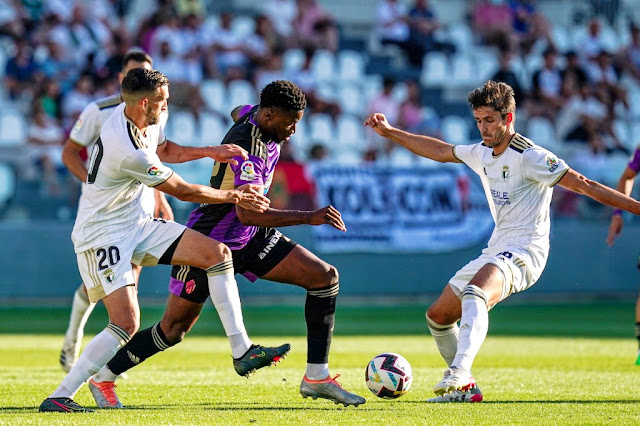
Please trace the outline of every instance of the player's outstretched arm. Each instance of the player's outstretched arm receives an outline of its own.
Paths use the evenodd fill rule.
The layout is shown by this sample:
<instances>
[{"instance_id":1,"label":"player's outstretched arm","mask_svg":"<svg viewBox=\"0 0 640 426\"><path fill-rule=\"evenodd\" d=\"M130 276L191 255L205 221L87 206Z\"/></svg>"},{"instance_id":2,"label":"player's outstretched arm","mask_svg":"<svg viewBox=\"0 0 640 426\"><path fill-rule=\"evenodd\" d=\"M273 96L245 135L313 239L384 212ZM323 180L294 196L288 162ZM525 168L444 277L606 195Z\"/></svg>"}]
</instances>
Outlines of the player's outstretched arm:
<instances>
[{"instance_id":1,"label":"player's outstretched arm","mask_svg":"<svg viewBox=\"0 0 640 426\"><path fill-rule=\"evenodd\" d=\"M576 171L569 169L560 180L557 184L562 187L573 192L587 196L603 204L628 211L636 215L640 215L640 202L618 191L608 187L596 181L591 180Z\"/></svg>"},{"instance_id":2,"label":"player's outstretched arm","mask_svg":"<svg viewBox=\"0 0 640 426\"><path fill-rule=\"evenodd\" d=\"M327 224L339 230L343 231L347 230L340 213L335 207L329 205L314 211L280 210L270 208L261 214L246 210L240 206L236 207L237 216L241 223L246 226L279 227L301 225L307 224L312 225L320 225Z\"/></svg>"},{"instance_id":3,"label":"player's outstretched arm","mask_svg":"<svg viewBox=\"0 0 640 426\"><path fill-rule=\"evenodd\" d=\"M621 193L629 196L632 191L634 182L637 172L627 166L620 178L616 189ZM622 215L618 213L613 213L611 220L606 241L609 246L613 246L615 240L621 233L623 228L624 222Z\"/></svg>"},{"instance_id":4,"label":"player's outstretched arm","mask_svg":"<svg viewBox=\"0 0 640 426\"><path fill-rule=\"evenodd\" d=\"M80 154L84 147L75 143L71 139L67 139L63 147L62 154L62 160L65 165L72 174L82 182L86 181L88 172L83 159Z\"/></svg>"},{"instance_id":5,"label":"player's outstretched arm","mask_svg":"<svg viewBox=\"0 0 640 426\"><path fill-rule=\"evenodd\" d=\"M389 124L384 114L380 113L372 113L363 124L372 128L378 134L392 141L401 145L416 154L439 162L461 162L453 155L453 145L447 143L436 138L420 135L413 134L396 128Z\"/></svg>"},{"instance_id":6,"label":"player's outstretched arm","mask_svg":"<svg viewBox=\"0 0 640 426\"><path fill-rule=\"evenodd\" d=\"M171 141L167 140L164 144L160 145L157 150L157 154L162 162L173 163L181 163L207 157L219 162L229 163L235 165L239 164L233 157L241 157L245 159L249 158L246 150L234 144L227 144L215 146L197 147L182 146Z\"/></svg>"},{"instance_id":7,"label":"player's outstretched arm","mask_svg":"<svg viewBox=\"0 0 640 426\"><path fill-rule=\"evenodd\" d=\"M233 190L221 190L202 185L188 183L175 173L173 173L170 178L154 188L184 201L199 203L212 204L230 203L235 204L245 209L260 213L266 211L271 201L258 191L256 186L250 185L244 185Z\"/></svg>"}]
</instances>

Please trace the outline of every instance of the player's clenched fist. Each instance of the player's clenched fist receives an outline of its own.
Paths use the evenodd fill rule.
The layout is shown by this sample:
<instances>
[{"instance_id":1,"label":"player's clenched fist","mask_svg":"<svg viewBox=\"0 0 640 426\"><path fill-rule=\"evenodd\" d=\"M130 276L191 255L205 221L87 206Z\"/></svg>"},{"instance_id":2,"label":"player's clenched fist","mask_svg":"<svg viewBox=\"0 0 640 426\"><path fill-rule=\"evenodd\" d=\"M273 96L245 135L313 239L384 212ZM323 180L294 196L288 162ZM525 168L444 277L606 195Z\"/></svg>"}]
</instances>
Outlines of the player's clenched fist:
<instances>
[{"instance_id":1,"label":"player's clenched fist","mask_svg":"<svg viewBox=\"0 0 640 426\"><path fill-rule=\"evenodd\" d=\"M239 156L246 160L248 158L248 154L246 150L237 145L233 144L225 144L223 145L206 147L209 151L207 155L211 158L219 162L229 163L233 165L237 165L238 161L233 158Z\"/></svg>"},{"instance_id":2,"label":"player's clenched fist","mask_svg":"<svg viewBox=\"0 0 640 426\"><path fill-rule=\"evenodd\" d=\"M384 114L380 113L372 113L367 119L364 124L365 126L369 126L375 131L382 136L386 135L388 131L392 129L392 126L388 122Z\"/></svg>"},{"instance_id":3,"label":"player's clenched fist","mask_svg":"<svg viewBox=\"0 0 640 426\"><path fill-rule=\"evenodd\" d=\"M270 200L258 191L254 185L247 184L238 187L236 191L234 191L234 203L245 209L262 213L267 210L270 204Z\"/></svg>"}]
</instances>

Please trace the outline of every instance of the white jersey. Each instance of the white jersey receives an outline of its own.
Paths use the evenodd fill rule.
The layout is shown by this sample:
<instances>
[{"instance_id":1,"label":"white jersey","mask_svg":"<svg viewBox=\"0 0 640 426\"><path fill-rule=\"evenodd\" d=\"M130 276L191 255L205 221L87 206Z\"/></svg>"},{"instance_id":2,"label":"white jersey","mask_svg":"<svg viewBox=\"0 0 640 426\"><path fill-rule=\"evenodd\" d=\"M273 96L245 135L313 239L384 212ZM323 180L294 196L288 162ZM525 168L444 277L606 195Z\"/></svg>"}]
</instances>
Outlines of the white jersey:
<instances>
[{"instance_id":1,"label":"white jersey","mask_svg":"<svg viewBox=\"0 0 640 426\"><path fill-rule=\"evenodd\" d=\"M121 95L117 94L99 99L88 104L84 109L75 123L70 133L69 138L76 144L87 148L87 152L91 152L93 145L100 135L101 127L113 113L117 106L123 102ZM153 189L146 187L143 191L142 206L149 215L154 215L155 201ZM160 125L164 130L168 117L168 113L162 113L160 117Z\"/></svg>"},{"instance_id":2,"label":"white jersey","mask_svg":"<svg viewBox=\"0 0 640 426\"><path fill-rule=\"evenodd\" d=\"M547 150L536 145L530 140L516 133L510 142L509 147L501 154L494 157L492 148L481 143L470 145L456 145L453 154L480 176L494 221L495 227L487 247L488 252L507 249L528 264L535 279L539 278L546 263L549 250L550 216L550 206L552 195L552 188L564 175L570 169L566 163Z\"/></svg>"},{"instance_id":3,"label":"white jersey","mask_svg":"<svg viewBox=\"0 0 640 426\"><path fill-rule=\"evenodd\" d=\"M109 242L118 240L132 231L140 217L148 216L141 206L141 195L144 185L154 187L165 181L172 175L173 171L161 162L156 152L158 146L167 142L161 125L154 125L146 127L146 136L142 134L135 124L124 115L125 104L121 103L115 110L111 116L102 126L102 130L91 154L87 183L80 200L78 213L72 234L72 239L76 253L95 247L105 246Z\"/></svg>"}]
</instances>

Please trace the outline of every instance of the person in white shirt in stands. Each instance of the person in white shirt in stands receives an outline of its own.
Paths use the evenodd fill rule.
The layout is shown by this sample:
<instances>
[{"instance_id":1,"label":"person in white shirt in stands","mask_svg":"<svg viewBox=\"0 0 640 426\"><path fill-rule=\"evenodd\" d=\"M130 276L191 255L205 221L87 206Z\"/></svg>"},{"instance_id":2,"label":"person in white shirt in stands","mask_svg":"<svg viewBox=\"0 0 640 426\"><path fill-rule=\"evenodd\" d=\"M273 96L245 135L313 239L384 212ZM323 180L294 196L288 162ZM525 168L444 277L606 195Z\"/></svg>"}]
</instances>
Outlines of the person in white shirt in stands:
<instances>
[{"instance_id":1,"label":"person in white shirt in stands","mask_svg":"<svg viewBox=\"0 0 640 426\"><path fill-rule=\"evenodd\" d=\"M71 173L83 183L83 190L87 177L87 165L82 152L90 152L99 136L103 124L123 101L121 94L117 93L90 103L85 107L74 125L62 151L62 160ZM96 304L89 301L84 283L81 283L74 295L69 322L60 356L60 364L67 373L72 368L78 357L84 333L84 327ZM163 193L149 187L143 186L141 205L147 215L172 220L174 218L172 210ZM140 51L131 51L124 56L122 63L122 70L118 77L120 83L129 70L136 68L152 69L153 60L147 53ZM135 282L138 282L142 267L137 265L132 265ZM168 118L168 113L164 112L160 115L159 122L160 126L164 128Z\"/></svg>"},{"instance_id":2,"label":"person in white shirt in stands","mask_svg":"<svg viewBox=\"0 0 640 426\"><path fill-rule=\"evenodd\" d=\"M81 197L78 214L72 234L79 269L91 302L103 300L110 318L107 327L90 341L76 363L59 386L40 404L39 411L78 412L90 411L74 402L72 398L82 385L101 369L138 330L140 317L136 286L131 263L152 266L159 264L188 265L206 270L211 296L231 345L234 358L248 352L252 345L244 326L230 248L225 245L173 221L150 217L141 206L142 187L146 185L170 194L181 200L206 204L231 203L262 213L269 207L269 200L248 183L232 190L219 190L206 186L187 183L162 162L180 163L206 157L234 164L249 157L247 151L233 144L199 148L182 146L167 140L158 122L169 98L169 79L159 71L136 68L129 71L121 86L124 103L119 105L104 125L92 151L86 186ZM163 346L171 346L160 329L154 329L154 335Z\"/></svg>"},{"instance_id":3,"label":"person in white shirt in stands","mask_svg":"<svg viewBox=\"0 0 640 426\"><path fill-rule=\"evenodd\" d=\"M640 202L583 176L570 168L564 161L514 130L516 104L513 89L507 84L490 81L469 93L468 100L483 142L469 145L452 145L435 138L413 134L391 127L383 114L375 113L370 115L365 123L381 135L421 156L440 162L464 163L480 176L495 223L495 227L487 246L479 257L466 264L454 275L439 297L428 309L426 316L429 329L441 354L448 366L441 381L433 388L437 396L428 402L480 402L484 398L471 374L472 364L487 334L489 321L488 310L512 294L526 290L538 280L546 264L549 250L550 208L553 188L556 184L570 191L591 197L596 201L640 215Z\"/></svg>"}]
</instances>

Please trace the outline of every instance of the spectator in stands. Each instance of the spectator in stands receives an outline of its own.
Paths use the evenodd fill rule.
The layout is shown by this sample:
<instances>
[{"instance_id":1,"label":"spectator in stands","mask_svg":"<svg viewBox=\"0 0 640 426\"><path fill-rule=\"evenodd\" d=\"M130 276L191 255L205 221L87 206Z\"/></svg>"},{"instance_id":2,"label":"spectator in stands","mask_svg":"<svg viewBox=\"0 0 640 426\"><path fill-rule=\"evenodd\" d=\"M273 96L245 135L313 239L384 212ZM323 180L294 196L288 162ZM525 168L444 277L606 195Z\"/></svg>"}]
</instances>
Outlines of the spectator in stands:
<instances>
[{"instance_id":1,"label":"spectator in stands","mask_svg":"<svg viewBox=\"0 0 640 426\"><path fill-rule=\"evenodd\" d=\"M424 48L412 38L409 23L409 18L407 9L404 4L396 0L382 0L378 5L376 12L376 32L379 39L382 44L391 44L399 46L406 54L411 64L420 67L422 64L422 59L424 55Z\"/></svg>"},{"instance_id":2,"label":"spectator in stands","mask_svg":"<svg viewBox=\"0 0 640 426\"><path fill-rule=\"evenodd\" d=\"M306 97L308 108L315 113L325 113L330 115L335 119L340 115L341 109L339 105L331 100L324 97L318 92L318 82L313 73L311 67L314 55L314 50L308 47L305 50L305 60L302 67L299 71L291 73L290 78L304 93Z\"/></svg>"},{"instance_id":3,"label":"spectator in stands","mask_svg":"<svg viewBox=\"0 0 640 426\"><path fill-rule=\"evenodd\" d=\"M206 6L203 0L173 0L175 7L179 17L185 18L192 15L197 17L199 19L203 19L206 15Z\"/></svg>"},{"instance_id":4,"label":"spectator in stands","mask_svg":"<svg viewBox=\"0 0 640 426\"><path fill-rule=\"evenodd\" d=\"M266 15L258 15L254 17L255 27L254 33L245 40L246 48L250 63L252 69L268 64L275 51L281 51L284 47L283 39L274 31L272 23ZM256 87L264 87L264 85L260 85ZM271 82L270 80L267 84Z\"/></svg>"},{"instance_id":5,"label":"spectator in stands","mask_svg":"<svg viewBox=\"0 0 640 426\"><path fill-rule=\"evenodd\" d=\"M297 15L293 22L293 28L300 47L311 47L315 49L321 49L328 50L333 52L337 51L339 39L338 30L333 17L323 10L316 0L297 0Z\"/></svg>"},{"instance_id":6,"label":"spectator in stands","mask_svg":"<svg viewBox=\"0 0 640 426\"><path fill-rule=\"evenodd\" d=\"M636 83L640 84L640 27L634 24L630 25L630 31L631 39L628 45L622 48L618 55L618 61L620 64L622 69L630 74L636 81Z\"/></svg>"},{"instance_id":7,"label":"spectator in stands","mask_svg":"<svg viewBox=\"0 0 640 426\"><path fill-rule=\"evenodd\" d=\"M413 5L408 14L409 18L410 34L410 38L420 45L421 45L425 53L431 51L441 51L450 54L455 53L456 48L454 44L449 42L439 40L436 35L436 31L442 27L435 14L435 13L428 0L415 0Z\"/></svg>"},{"instance_id":8,"label":"spectator in stands","mask_svg":"<svg viewBox=\"0 0 640 426\"><path fill-rule=\"evenodd\" d=\"M594 154L602 153L617 149L625 153L630 153L617 137L612 126L612 121L606 105L593 95L589 85L579 85L577 93L568 100L559 115L557 122L557 128L560 139L570 142L587 143Z\"/></svg>"},{"instance_id":9,"label":"spectator in stands","mask_svg":"<svg viewBox=\"0 0 640 426\"><path fill-rule=\"evenodd\" d=\"M487 45L495 45L501 49L505 49L513 51L517 51L517 41L513 29L513 16L509 5L503 0L476 0L471 10L471 19L472 29L474 33L478 38L480 43Z\"/></svg>"},{"instance_id":10,"label":"spectator in stands","mask_svg":"<svg viewBox=\"0 0 640 426\"><path fill-rule=\"evenodd\" d=\"M32 120L29 126L27 135L28 139L27 149L29 153L28 157L37 169L36 174L39 180L43 185L46 192L52 195L56 195L60 192L59 181L59 174L63 174L66 170L62 160L62 146L64 138L64 133L62 127L58 125L55 119L50 118L40 106L36 105Z\"/></svg>"},{"instance_id":11,"label":"spectator in stands","mask_svg":"<svg viewBox=\"0 0 640 426\"><path fill-rule=\"evenodd\" d=\"M89 76L84 75L79 77L76 81L73 89L66 93L64 96L62 104L63 120L63 126L66 128L70 128L84 108L89 103L94 99L94 89L92 81Z\"/></svg>"},{"instance_id":12,"label":"spectator in stands","mask_svg":"<svg viewBox=\"0 0 640 426\"><path fill-rule=\"evenodd\" d=\"M220 16L220 28L213 35L212 47L215 54L217 68L222 78L228 81L235 79L242 79L247 77L246 68L249 61L244 44L244 40L236 33L232 30L232 26L234 15L230 12L223 12Z\"/></svg>"},{"instance_id":13,"label":"spectator in stands","mask_svg":"<svg viewBox=\"0 0 640 426\"><path fill-rule=\"evenodd\" d=\"M405 82L407 93L406 99L399 105L399 109L397 122L397 126L402 129L410 132L423 134L424 128L423 129L424 124L422 115L421 88L417 81L410 79Z\"/></svg>"},{"instance_id":14,"label":"spectator in stands","mask_svg":"<svg viewBox=\"0 0 640 426\"><path fill-rule=\"evenodd\" d=\"M575 51L572 50L565 53L566 65L561 74L562 75L563 95L566 99L576 93L579 86L587 84L588 80L587 74L581 65L578 55Z\"/></svg>"},{"instance_id":15,"label":"spectator in stands","mask_svg":"<svg viewBox=\"0 0 640 426\"><path fill-rule=\"evenodd\" d=\"M206 104L200 95L199 86L202 80L202 74L193 73L189 73L189 64L182 58L172 51L171 44L167 41L161 41L159 53L154 59L154 66L169 78L171 82L171 95L169 99L169 104L178 108L189 110L197 121L199 119L199 115Z\"/></svg>"},{"instance_id":16,"label":"spectator in stands","mask_svg":"<svg viewBox=\"0 0 640 426\"><path fill-rule=\"evenodd\" d=\"M275 170L274 175L274 182L278 180L278 173L283 178L282 189L286 194L286 204L280 208L287 210L315 210L315 193L312 181L308 179L308 175L305 164L301 164L295 161L291 153L289 143L284 143L281 147L280 159L278 161L278 166ZM271 208L279 208L272 204L276 201L272 199L272 203Z\"/></svg>"},{"instance_id":17,"label":"spectator in stands","mask_svg":"<svg viewBox=\"0 0 640 426\"><path fill-rule=\"evenodd\" d=\"M58 81L63 93L68 92L73 87L79 71L73 58L65 53L63 45L52 39L46 41L45 45L48 55L39 65L45 77Z\"/></svg>"},{"instance_id":18,"label":"spectator in stands","mask_svg":"<svg viewBox=\"0 0 640 426\"><path fill-rule=\"evenodd\" d=\"M298 13L296 4L296 0L264 0L261 2L263 11L273 24L276 32L283 38L288 39L293 36L293 22Z\"/></svg>"},{"instance_id":19,"label":"spectator in stands","mask_svg":"<svg viewBox=\"0 0 640 426\"><path fill-rule=\"evenodd\" d=\"M389 122L396 126L399 120L400 108L400 104L393 95L394 90L397 82L391 77L385 77L383 81L383 88L382 92L375 96L371 101L367 108L367 114L371 114L374 112L381 112L385 114ZM380 137L374 131L366 131L369 147L368 151L374 151L385 150L389 145L386 140ZM366 150L364 156L364 161L376 161L378 152L368 152Z\"/></svg>"},{"instance_id":20,"label":"spectator in stands","mask_svg":"<svg viewBox=\"0 0 640 426\"><path fill-rule=\"evenodd\" d=\"M620 101L627 111L630 109L630 106L626 90L620 85L618 74L613 65L611 54L605 50L601 50L593 61L588 64L586 68L589 83L594 85L600 88L604 98L600 98L609 106L611 116L615 114L616 101Z\"/></svg>"},{"instance_id":21,"label":"spectator in stands","mask_svg":"<svg viewBox=\"0 0 640 426\"><path fill-rule=\"evenodd\" d=\"M562 92L562 74L556 63L557 53L554 48L549 48L543 53L544 63L542 68L534 72L532 79L532 102L530 108L531 115L539 115L544 116L555 122L557 113L563 106L565 102Z\"/></svg>"},{"instance_id":22,"label":"spectator in stands","mask_svg":"<svg viewBox=\"0 0 640 426\"><path fill-rule=\"evenodd\" d=\"M15 55L8 60L5 66L4 83L6 89L9 95L10 99L15 100L23 97L32 98L34 88L33 85L34 79L38 73L38 66L33 57L33 53L31 48L28 44L26 40L17 40L15 44Z\"/></svg>"},{"instance_id":23,"label":"spectator in stands","mask_svg":"<svg viewBox=\"0 0 640 426\"><path fill-rule=\"evenodd\" d=\"M553 44L551 36L550 25L546 17L537 11L533 0L510 0L509 5L512 14L513 32L521 52L526 55L537 42L544 41L549 45Z\"/></svg>"},{"instance_id":24,"label":"spectator in stands","mask_svg":"<svg viewBox=\"0 0 640 426\"><path fill-rule=\"evenodd\" d=\"M40 87L40 89L36 96L35 103L35 108L40 108L51 118L55 120L60 124L62 120L62 96L58 82L52 79L45 79Z\"/></svg>"},{"instance_id":25,"label":"spectator in stands","mask_svg":"<svg viewBox=\"0 0 640 426\"><path fill-rule=\"evenodd\" d=\"M587 33L585 34L577 40L576 44L579 48L578 53L579 53L581 62L584 67L588 66L589 62L595 61L600 52L605 49L605 45L602 39L601 30L602 27L599 18L593 18L589 21Z\"/></svg>"},{"instance_id":26,"label":"spectator in stands","mask_svg":"<svg viewBox=\"0 0 640 426\"><path fill-rule=\"evenodd\" d=\"M526 92L520 82L516 74L511 67L511 61L514 54L508 50L501 50L499 58L499 68L490 80L506 83L513 88L516 105L520 108L527 109L526 104Z\"/></svg>"}]
</instances>

